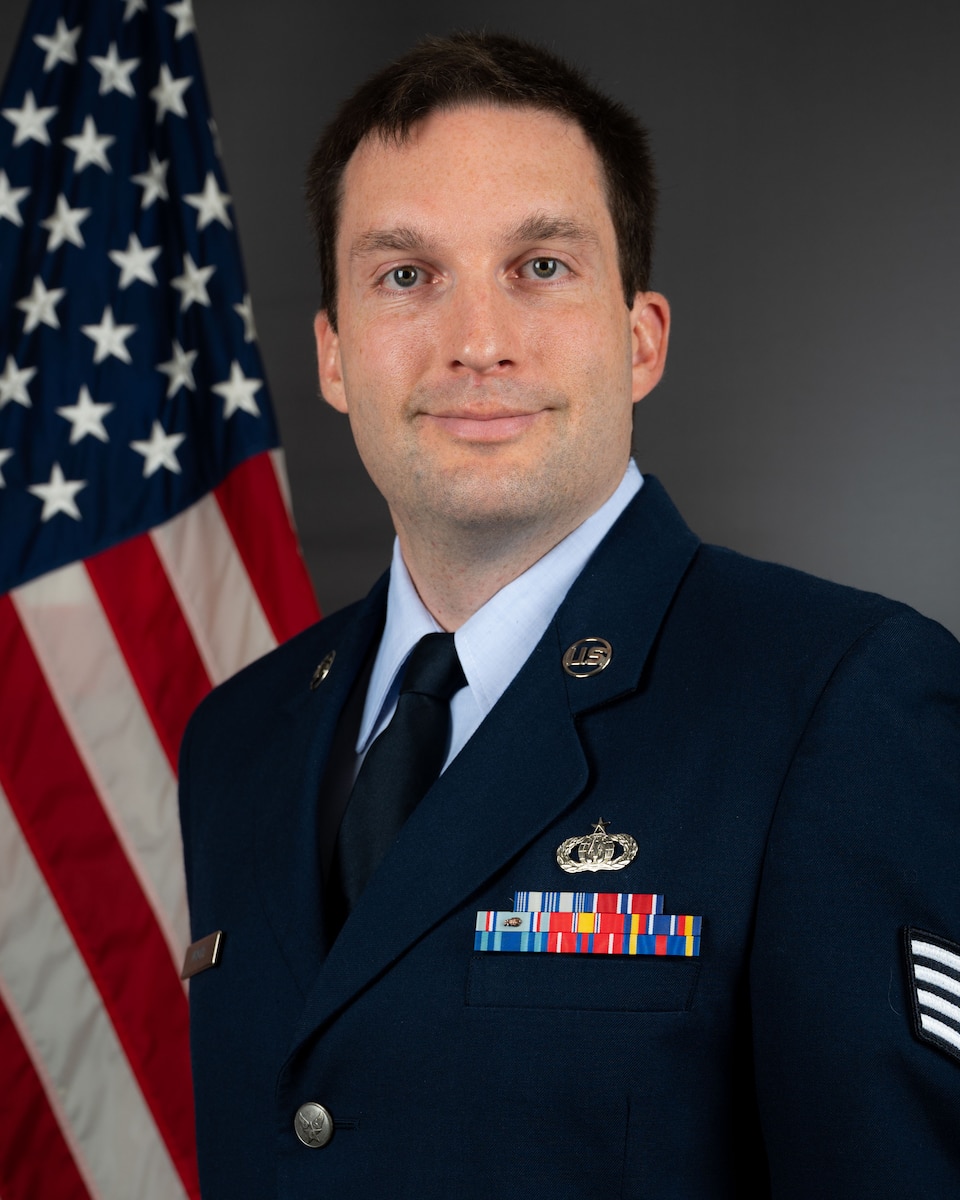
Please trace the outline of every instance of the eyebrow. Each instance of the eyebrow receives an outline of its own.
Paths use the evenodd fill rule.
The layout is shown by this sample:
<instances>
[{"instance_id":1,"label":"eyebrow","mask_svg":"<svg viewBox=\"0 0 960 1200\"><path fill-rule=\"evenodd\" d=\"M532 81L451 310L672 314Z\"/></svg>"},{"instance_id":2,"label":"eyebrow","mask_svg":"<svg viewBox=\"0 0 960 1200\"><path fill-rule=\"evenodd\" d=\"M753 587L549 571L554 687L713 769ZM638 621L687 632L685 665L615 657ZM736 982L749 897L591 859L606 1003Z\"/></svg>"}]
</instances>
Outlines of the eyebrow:
<instances>
[{"instance_id":1,"label":"eyebrow","mask_svg":"<svg viewBox=\"0 0 960 1200\"><path fill-rule=\"evenodd\" d=\"M516 226L506 231L502 240L505 245L561 239L596 246L599 240L595 230L572 218L541 213L536 213L524 219ZM429 246L430 238L410 227L401 226L389 229L369 230L359 235L351 248L351 259L386 251L401 253L421 252Z\"/></svg>"},{"instance_id":2,"label":"eyebrow","mask_svg":"<svg viewBox=\"0 0 960 1200\"><path fill-rule=\"evenodd\" d=\"M508 232L505 239L506 243L549 241L557 239L597 245L599 240L596 232L590 227L572 218L541 213L537 213L525 219L513 229Z\"/></svg>"},{"instance_id":3,"label":"eyebrow","mask_svg":"<svg viewBox=\"0 0 960 1200\"><path fill-rule=\"evenodd\" d=\"M355 258L382 251L407 252L423 251L427 241L422 234L409 227L399 227L390 229L368 231L358 236L351 249L351 257Z\"/></svg>"}]
</instances>

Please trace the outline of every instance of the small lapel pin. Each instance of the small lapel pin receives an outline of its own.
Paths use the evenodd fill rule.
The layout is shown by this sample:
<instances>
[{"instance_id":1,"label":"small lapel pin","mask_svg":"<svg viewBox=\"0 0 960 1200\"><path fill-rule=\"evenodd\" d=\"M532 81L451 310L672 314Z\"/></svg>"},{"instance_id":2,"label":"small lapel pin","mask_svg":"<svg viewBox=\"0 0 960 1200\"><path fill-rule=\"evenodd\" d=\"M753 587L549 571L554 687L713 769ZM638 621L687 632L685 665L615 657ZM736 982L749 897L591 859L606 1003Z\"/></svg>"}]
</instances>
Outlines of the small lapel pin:
<instances>
[{"instance_id":1,"label":"small lapel pin","mask_svg":"<svg viewBox=\"0 0 960 1200\"><path fill-rule=\"evenodd\" d=\"M578 640L565 651L562 660L563 669L569 675L575 678L586 678L605 670L612 658L612 647L605 639L597 637L589 637Z\"/></svg>"},{"instance_id":2,"label":"small lapel pin","mask_svg":"<svg viewBox=\"0 0 960 1200\"><path fill-rule=\"evenodd\" d=\"M606 822L601 819L596 823L592 832L586 836L568 838L559 846L556 854L558 866L567 873L592 872L622 869L632 862L638 851L637 842L631 835L620 833L611 835L606 832Z\"/></svg>"},{"instance_id":3,"label":"small lapel pin","mask_svg":"<svg viewBox=\"0 0 960 1200\"><path fill-rule=\"evenodd\" d=\"M185 980L205 970L218 964L222 945L223 933L218 930L192 943L187 949L180 978Z\"/></svg>"},{"instance_id":4,"label":"small lapel pin","mask_svg":"<svg viewBox=\"0 0 960 1200\"><path fill-rule=\"evenodd\" d=\"M313 673L309 686L311 690L316 690L329 674L336 655L336 650L331 650L318 665Z\"/></svg>"}]
</instances>

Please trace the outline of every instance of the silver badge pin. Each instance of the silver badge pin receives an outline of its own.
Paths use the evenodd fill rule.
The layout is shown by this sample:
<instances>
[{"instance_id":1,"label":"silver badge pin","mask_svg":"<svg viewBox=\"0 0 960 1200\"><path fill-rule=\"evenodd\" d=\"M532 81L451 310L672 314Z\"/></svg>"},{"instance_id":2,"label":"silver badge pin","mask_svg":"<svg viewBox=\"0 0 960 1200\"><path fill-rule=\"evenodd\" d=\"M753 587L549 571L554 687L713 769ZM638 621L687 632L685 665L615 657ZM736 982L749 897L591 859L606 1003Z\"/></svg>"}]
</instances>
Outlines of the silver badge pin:
<instances>
[{"instance_id":1,"label":"silver badge pin","mask_svg":"<svg viewBox=\"0 0 960 1200\"><path fill-rule=\"evenodd\" d=\"M606 822L601 819L595 825L592 833L584 836L567 838L558 848L556 857L559 867L569 873L592 872L623 869L634 859L638 851L637 841L631 836L621 833L611 835L606 832Z\"/></svg>"}]
</instances>

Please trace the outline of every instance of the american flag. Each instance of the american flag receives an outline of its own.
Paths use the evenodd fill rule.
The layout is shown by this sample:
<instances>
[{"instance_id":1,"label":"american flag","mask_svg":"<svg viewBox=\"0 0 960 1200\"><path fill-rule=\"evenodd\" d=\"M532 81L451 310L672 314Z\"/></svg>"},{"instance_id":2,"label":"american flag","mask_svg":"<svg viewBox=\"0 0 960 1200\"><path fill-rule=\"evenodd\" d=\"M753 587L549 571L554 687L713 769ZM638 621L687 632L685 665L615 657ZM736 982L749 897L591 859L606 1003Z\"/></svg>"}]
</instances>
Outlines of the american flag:
<instances>
[{"instance_id":1,"label":"american flag","mask_svg":"<svg viewBox=\"0 0 960 1200\"><path fill-rule=\"evenodd\" d=\"M277 438L241 265L233 213L201 74L190 0L34 0L0 98L0 848L0 1195L4 1200L197 1197L186 992L178 974L189 937L176 803L176 756L188 714L209 688L317 617L316 608L291 525Z\"/></svg>"}]
</instances>

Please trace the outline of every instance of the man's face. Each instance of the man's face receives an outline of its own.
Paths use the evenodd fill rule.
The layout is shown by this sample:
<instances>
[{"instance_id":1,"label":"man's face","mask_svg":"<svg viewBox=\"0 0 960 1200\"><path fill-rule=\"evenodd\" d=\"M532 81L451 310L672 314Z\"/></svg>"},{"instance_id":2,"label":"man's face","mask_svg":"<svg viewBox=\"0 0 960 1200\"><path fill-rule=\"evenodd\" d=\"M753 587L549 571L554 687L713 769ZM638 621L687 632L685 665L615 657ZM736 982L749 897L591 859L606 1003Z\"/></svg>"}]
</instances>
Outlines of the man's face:
<instances>
[{"instance_id":1,"label":"man's face","mask_svg":"<svg viewBox=\"0 0 960 1200\"><path fill-rule=\"evenodd\" d=\"M402 544L411 534L444 537L457 530L561 538L603 503L617 486L629 456L632 405L654 386L662 374L669 316L665 300L656 293L638 294L631 309L624 304L615 235L605 198L602 167L578 126L534 109L471 107L429 115L401 146L370 138L361 143L345 169L337 255L339 308L336 334L321 312L316 324L322 392L334 407L348 414L361 458L390 507Z\"/></svg>"}]
</instances>

